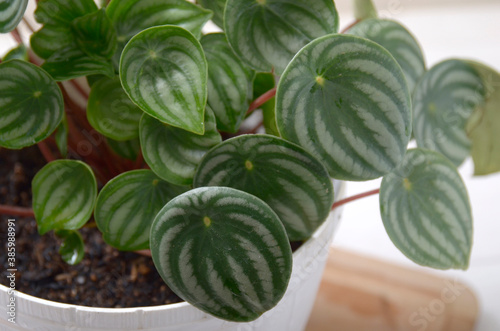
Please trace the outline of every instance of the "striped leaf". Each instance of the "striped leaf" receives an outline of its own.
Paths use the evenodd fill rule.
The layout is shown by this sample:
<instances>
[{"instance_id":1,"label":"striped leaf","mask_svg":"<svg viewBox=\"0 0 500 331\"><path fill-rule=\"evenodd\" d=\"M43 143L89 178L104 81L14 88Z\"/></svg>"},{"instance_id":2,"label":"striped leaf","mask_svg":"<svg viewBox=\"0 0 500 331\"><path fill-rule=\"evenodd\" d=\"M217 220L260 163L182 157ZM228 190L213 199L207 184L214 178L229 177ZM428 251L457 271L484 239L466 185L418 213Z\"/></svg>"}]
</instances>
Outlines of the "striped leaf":
<instances>
[{"instance_id":1,"label":"striped leaf","mask_svg":"<svg viewBox=\"0 0 500 331\"><path fill-rule=\"evenodd\" d=\"M105 136L120 141L133 139L138 137L139 133L139 122L141 117L144 112L133 103L122 88L120 80L118 76L111 79L106 77L101 79L92 86L87 105L87 118L92 127Z\"/></svg>"},{"instance_id":2,"label":"striped leaf","mask_svg":"<svg viewBox=\"0 0 500 331\"><path fill-rule=\"evenodd\" d=\"M216 127L215 116L208 106L205 112L205 134L202 136L174 127L165 124L146 114L141 118L140 131L141 147L145 161L159 177L169 182L180 185L191 185L196 167L205 153L211 148L221 142L221 137Z\"/></svg>"},{"instance_id":3,"label":"striped leaf","mask_svg":"<svg viewBox=\"0 0 500 331\"><path fill-rule=\"evenodd\" d=\"M98 9L93 0L46 0L37 2L37 7L35 11L35 19L44 26L32 35L30 43L32 48L36 54L45 59L47 59L59 50L70 47L76 47L76 45L71 27L71 22L77 18L94 12Z\"/></svg>"},{"instance_id":4,"label":"striped leaf","mask_svg":"<svg viewBox=\"0 0 500 331\"><path fill-rule=\"evenodd\" d=\"M57 127L62 120L64 109L62 93L56 83L45 71L30 63L15 59L0 64L0 105L0 146L17 149L32 145L48 137Z\"/></svg>"},{"instance_id":5,"label":"striped leaf","mask_svg":"<svg viewBox=\"0 0 500 331\"><path fill-rule=\"evenodd\" d=\"M136 160L141 148L140 147L140 142L138 138L124 141L117 141L110 138L106 138L106 140L111 149L118 155L124 158L132 160Z\"/></svg>"},{"instance_id":6,"label":"striped leaf","mask_svg":"<svg viewBox=\"0 0 500 331\"><path fill-rule=\"evenodd\" d=\"M94 175L90 167L81 161L69 160L56 160L45 165L35 176L32 181L33 199L33 209L38 226L38 233L43 234L51 230L75 230L80 228L88 221L92 214L97 194L97 183Z\"/></svg>"},{"instance_id":7,"label":"striped leaf","mask_svg":"<svg viewBox=\"0 0 500 331\"><path fill-rule=\"evenodd\" d=\"M483 82L485 94L483 103L478 106L468 120L466 128L468 137L471 141L471 153L474 163L474 175L485 175L500 171L500 74L491 68L476 62L469 62L479 74Z\"/></svg>"},{"instance_id":8,"label":"striped leaf","mask_svg":"<svg viewBox=\"0 0 500 331\"><path fill-rule=\"evenodd\" d=\"M223 28L223 19L224 11L226 3L226 0L199 0L196 2L200 3L203 7L208 9L212 11L213 13L212 21L217 25L222 28Z\"/></svg>"},{"instance_id":9,"label":"striped leaf","mask_svg":"<svg viewBox=\"0 0 500 331\"><path fill-rule=\"evenodd\" d=\"M405 75L410 91L413 91L416 84L425 71L425 62L422 51L418 43L407 29L397 22L385 19L367 19L358 23L346 32L355 35L374 41L389 51L394 57L401 67Z\"/></svg>"},{"instance_id":10,"label":"striped leaf","mask_svg":"<svg viewBox=\"0 0 500 331\"><path fill-rule=\"evenodd\" d=\"M224 27L229 43L237 55L255 70L268 72L273 69L278 74L282 73L288 63L301 48L315 38L328 34L336 33L338 29L338 15L333 1L329 0L228 0L224 14Z\"/></svg>"},{"instance_id":11,"label":"striped leaf","mask_svg":"<svg viewBox=\"0 0 500 331\"><path fill-rule=\"evenodd\" d=\"M4 57L2 61L5 62L13 59L17 59L25 61L29 61L27 49L25 45L22 44L10 50Z\"/></svg>"},{"instance_id":12,"label":"striped leaf","mask_svg":"<svg viewBox=\"0 0 500 331\"><path fill-rule=\"evenodd\" d=\"M55 235L63 240L63 241L59 249L59 253L61 257L67 264L71 265L75 265L81 262L84 256L84 243L82 237L78 231L70 230L57 230Z\"/></svg>"},{"instance_id":13,"label":"striped leaf","mask_svg":"<svg viewBox=\"0 0 500 331\"><path fill-rule=\"evenodd\" d=\"M114 178L106 184L99 194L96 205L94 216L98 227L101 232L106 243L121 250L137 250L149 248L149 238L151 225L156 215L166 203L176 196L186 191L187 188L174 185L161 180L150 170L134 170L122 174Z\"/></svg>"},{"instance_id":14,"label":"striped leaf","mask_svg":"<svg viewBox=\"0 0 500 331\"><path fill-rule=\"evenodd\" d=\"M290 241L307 239L328 216L333 202L333 187L327 171L319 161L299 146L273 136L265 135L243 135L225 141L208 152L199 165L194 180L194 187L211 186L227 186L250 193L258 197L268 204L277 214L285 226Z\"/></svg>"},{"instance_id":15,"label":"striped leaf","mask_svg":"<svg viewBox=\"0 0 500 331\"><path fill-rule=\"evenodd\" d=\"M371 18L376 18L378 15L375 7L372 1L373 0L354 0L354 16L358 21L363 20Z\"/></svg>"},{"instance_id":16,"label":"striped leaf","mask_svg":"<svg viewBox=\"0 0 500 331\"><path fill-rule=\"evenodd\" d=\"M227 132L237 132L241 123L245 116L252 99L252 83L254 76L254 72L241 62L231 49L223 33L207 34L200 40L207 59L208 65L208 104L214 112L216 116L218 129Z\"/></svg>"},{"instance_id":17,"label":"striped leaf","mask_svg":"<svg viewBox=\"0 0 500 331\"><path fill-rule=\"evenodd\" d=\"M113 23L118 35L118 47L116 53L116 59L119 60L122 51L128 41L135 35L143 30L154 26L167 25L178 25L190 31L198 38L201 34L201 29L212 16L211 12L184 0L112 0L107 7L106 12Z\"/></svg>"},{"instance_id":18,"label":"striped leaf","mask_svg":"<svg viewBox=\"0 0 500 331\"><path fill-rule=\"evenodd\" d=\"M440 152L448 158L458 167L470 153L470 141L466 133L466 123L476 107L483 102L485 92L481 77L471 64L465 61L453 59L444 61L434 66L424 75L415 88L413 96L413 103L414 119L413 128L418 147L426 148Z\"/></svg>"},{"instance_id":19,"label":"striped leaf","mask_svg":"<svg viewBox=\"0 0 500 331\"><path fill-rule=\"evenodd\" d=\"M158 214L153 223L151 230L151 250L154 263L162 278L175 293L194 306L219 318L240 322L254 320L264 312L274 307L284 294L290 278L292 265L292 255L285 229L272 209L261 200L245 192L223 187L211 187L192 190L170 201Z\"/></svg>"},{"instance_id":20,"label":"striped leaf","mask_svg":"<svg viewBox=\"0 0 500 331\"><path fill-rule=\"evenodd\" d=\"M383 178L380 191L380 211L385 228L392 241L398 249L410 259L419 264L439 269L464 269L468 267L472 243L472 218L469 200L466 189L454 165L442 155L433 151L422 149L413 149L408 151L401 165L392 173Z\"/></svg>"},{"instance_id":21,"label":"striped leaf","mask_svg":"<svg viewBox=\"0 0 500 331\"><path fill-rule=\"evenodd\" d=\"M0 33L7 33L15 29L22 18L27 7L28 0L5 0L0 2Z\"/></svg>"},{"instance_id":22,"label":"striped leaf","mask_svg":"<svg viewBox=\"0 0 500 331\"><path fill-rule=\"evenodd\" d=\"M171 26L160 26L147 29L134 36L126 46L122 54L120 62L120 79L125 90L134 103L147 113L163 122L201 135L204 131L204 113L207 97L207 63L201 45L191 33L181 27Z\"/></svg>"},{"instance_id":23,"label":"striped leaf","mask_svg":"<svg viewBox=\"0 0 500 331\"><path fill-rule=\"evenodd\" d=\"M376 178L389 172L398 165L404 156L411 133L411 118L410 97L405 79L400 67L389 52L374 42L350 35L329 35L315 40L302 49L291 62L283 74L277 88L276 116L278 128L283 138L299 144L325 164L331 176L335 178L349 180L366 180Z\"/></svg>"}]
</instances>

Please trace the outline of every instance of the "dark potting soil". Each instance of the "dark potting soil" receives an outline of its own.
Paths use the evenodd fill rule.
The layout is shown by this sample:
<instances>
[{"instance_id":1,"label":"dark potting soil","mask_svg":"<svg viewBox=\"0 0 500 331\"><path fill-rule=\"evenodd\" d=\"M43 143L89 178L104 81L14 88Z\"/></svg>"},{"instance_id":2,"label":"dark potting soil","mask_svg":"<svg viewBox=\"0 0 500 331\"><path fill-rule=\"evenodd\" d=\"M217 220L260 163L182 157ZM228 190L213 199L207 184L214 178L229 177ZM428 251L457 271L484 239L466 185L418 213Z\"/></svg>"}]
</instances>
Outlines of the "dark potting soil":
<instances>
[{"instance_id":1,"label":"dark potting soil","mask_svg":"<svg viewBox=\"0 0 500 331\"><path fill-rule=\"evenodd\" d=\"M16 290L41 298L59 302L95 307L131 307L160 305L182 301L165 284L157 272L150 257L146 257L133 252L121 252L104 243L98 228L86 227L80 230L85 244L85 256L80 264L73 266L66 264L61 258L58 252L61 241L51 232L42 236L38 234L35 219L28 217L10 217L6 215L0 215L0 259L3 271L0 279L0 283L7 286L9 281L5 276L7 265L7 223L9 218L15 218L16 250ZM27 207L31 207L31 180L36 173L45 163L37 148L35 147L16 151L0 149L0 204Z\"/></svg>"}]
</instances>

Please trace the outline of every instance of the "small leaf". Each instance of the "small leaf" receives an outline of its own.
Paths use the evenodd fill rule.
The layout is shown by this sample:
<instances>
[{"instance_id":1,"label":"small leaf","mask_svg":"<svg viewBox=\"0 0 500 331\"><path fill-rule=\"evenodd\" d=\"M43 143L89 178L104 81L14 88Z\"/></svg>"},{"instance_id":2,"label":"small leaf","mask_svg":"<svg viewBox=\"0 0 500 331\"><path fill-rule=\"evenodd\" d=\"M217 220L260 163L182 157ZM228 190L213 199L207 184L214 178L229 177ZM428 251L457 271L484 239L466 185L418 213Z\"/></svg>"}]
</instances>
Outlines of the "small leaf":
<instances>
[{"instance_id":1,"label":"small leaf","mask_svg":"<svg viewBox=\"0 0 500 331\"><path fill-rule=\"evenodd\" d=\"M466 126L467 134L471 141L471 153L474 163L474 175L485 175L500 171L500 74L494 70L479 63L469 62L480 75L484 88L484 101L478 105L470 117Z\"/></svg>"},{"instance_id":2,"label":"small leaf","mask_svg":"<svg viewBox=\"0 0 500 331\"><path fill-rule=\"evenodd\" d=\"M55 235L64 240L63 241L59 250L61 257L66 263L70 265L74 265L79 264L82 260L84 256L84 243L82 237L78 231L68 230L57 230Z\"/></svg>"},{"instance_id":3,"label":"small leaf","mask_svg":"<svg viewBox=\"0 0 500 331\"><path fill-rule=\"evenodd\" d=\"M377 43L389 51L394 57L404 72L410 92L414 90L415 85L425 72L425 63L422 51L418 43L408 30L400 24L394 21L383 19L367 19L358 23L353 27L347 31L347 33L368 39Z\"/></svg>"},{"instance_id":4,"label":"small leaf","mask_svg":"<svg viewBox=\"0 0 500 331\"><path fill-rule=\"evenodd\" d=\"M143 30L151 27L163 25L176 25L184 28L192 32L194 36L199 37L201 34L201 29L212 16L211 12L184 0L112 0L107 7L106 12L115 27L118 37L118 47L116 53L116 60L118 61L125 45L131 38Z\"/></svg>"},{"instance_id":5,"label":"small leaf","mask_svg":"<svg viewBox=\"0 0 500 331\"><path fill-rule=\"evenodd\" d=\"M221 142L221 136L217 130L214 115L208 105L205 112L205 134L202 136L174 127L165 124L146 114L141 118L140 129L141 145L144 158L147 163L156 174L161 178L169 182L180 185L191 185L196 167L205 153L211 148Z\"/></svg>"},{"instance_id":6,"label":"small leaf","mask_svg":"<svg viewBox=\"0 0 500 331\"><path fill-rule=\"evenodd\" d=\"M99 194L94 215L98 227L101 232L106 243L121 250L137 250L149 248L150 227L156 215L165 204L177 195L185 192L187 188L170 184L161 180L150 170L134 170L122 174L114 178L106 184Z\"/></svg>"},{"instance_id":7,"label":"small leaf","mask_svg":"<svg viewBox=\"0 0 500 331\"><path fill-rule=\"evenodd\" d=\"M64 116L56 131L55 136L56 143L59 150L63 158L66 158L68 151L68 124L65 116Z\"/></svg>"},{"instance_id":8,"label":"small leaf","mask_svg":"<svg viewBox=\"0 0 500 331\"><path fill-rule=\"evenodd\" d=\"M21 21L28 4L28 0L5 0L0 3L0 33L7 33L15 29L19 23Z\"/></svg>"},{"instance_id":9,"label":"small leaf","mask_svg":"<svg viewBox=\"0 0 500 331\"><path fill-rule=\"evenodd\" d=\"M194 187L211 186L227 186L253 194L268 204L276 213L284 225L291 241L307 239L327 217L331 209L334 194L331 180L325 167L315 158L299 146L295 145L280 138L266 135L243 135L225 141L212 149L207 153L198 166L194 180Z\"/></svg>"},{"instance_id":10,"label":"small leaf","mask_svg":"<svg viewBox=\"0 0 500 331\"><path fill-rule=\"evenodd\" d=\"M363 20L371 18L377 18L378 14L376 9L372 1L373 0L354 0L354 15L357 21L358 20Z\"/></svg>"},{"instance_id":11,"label":"small leaf","mask_svg":"<svg viewBox=\"0 0 500 331\"><path fill-rule=\"evenodd\" d=\"M108 144L115 153L120 156L127 159L132 160L136 160L140 152L140 142L138 138L124 141L117 141L110 138L106 138Z\"/></svg>"},{"instance_id":12,"label":"small leaf","mask_svg":"<svg viewBox=\"0 0 500 331\"><path fill-rule=\"evenodd\" d=\"M221 28L223 28L223 21L224 9L226 4L226 0L199 0L196 2L200 3L203 7L208 9L212 11L213 13L212 21Z\"/></svg>"},{"instance_id":13,"label":"small leaf","mask_svg":"<svg viewBox=\"0 0 500 331\"><path fill-rule=\"evenodd\" d=\"M382 182L380 192L380 207L382 219L386 230L392 241L400 251L417 264L439 269L464 269L468 267L472 244L472 218L469 200L466 189L456 169L451 162L439 153L423 149L413 149L408 151L401 165L392 173L385 176Z\"/></svg>"},{"instance_id":14,"label":"small leaf","mask_svg":"<svg viewBox=\"0 0 500 331\"><path fill-rule=\"evenodd\" d=\"M62 93L56 83L45 71L30 63L15 59L0 64L0 88L2 92L0 96L0 146L14 149L18 149L32 145L47 138L57 127L62 120L64 109Z\"/></svg>"},{"instance_id":15,"label":"small leaf","mask_svg":"<svg viewBox=\"0 0 500 331\"><path fill-rule=\"evenodd\" d=\"M215 113L217 121L217 128L222 131L236 133L246 113L252 98L252 83L254 76L254 72L241 62L231 49L223 33L217 33L204 35L201 41L208 63L208 104Z\"/></svg>"},{"instance_id":16,"label":"small leaf","mask_svg":"<svg viewBox=\"0 0 500 331\"><path fill-rule=\"evenodd\" d=\"M54 229L59 230L63 229L70 230L75 230L81 228L89 219L93 211L97 193L97 183L94 175L90 167L81 161L69 160L57 160L49 163L42 168L35 176L32 182L33 198L33 209L38 226L38 232L42 235L49 231Z\"/></svg>"},{"instance_id":17,"label":"small leaf","mask_svg":"<svg viewBox=\"0 0 500 331\"><path fill-rule=\"evenodd\" d=\"M87 105L87 118L92 127L105 136L120 141L133 139L139 137L139 122L141 117L144 112L133 103L122 88L118 75L112 79L105 77L101 79L92 86Z\"/></svg>"},{"instance_id":18,"label":"small leaf","mask_svg":"<svg viewBox=\"0 0 500 331\"><path fill-rule=\"evenodd\" d=\"M73 32L76 37L76 41L81 50L90 56L97 55L108 59L112 57L116 49L117 39L115 30L104 9L102 9L97 11L75 19L71 24Z\"/></svg>"},{"instance_id":19,"label":"small leaf","mask_svg":"<svg viewBox=\"0 0 500 331\"><path fill-rule=\"evenodd\" d=\"M263 117L263 124L267 134L269 134L280 137L276 122L276 114L275 109L276 101L275 97L272 97L259 108L262 109ZM275 87L275 79L273 73L257 73L254 80L253 85L253 91L254 89L253 98L254 100L270 90Z\"/></svg>"},{"instance_id":20,"label":"small leaf","mask_svg":"<svg viewBox=\"0 0 500 331\"><path fill-rule=\"evenodd\" d=\"M77 18L96 11L97 7L93 0L46 0L38 2L35 12L35 17L38 22L44 25L41 29L34 33L31 38L31 45L36 54L45 59L47 59L59 50L70 47L76 47L73 34L71 30L71 22Z\"/></svg>"},{"instance_id":21,"label":"small leaf","mask_svg":"<svg viewBox=\"0 0 500 331\"><path fill-rule=\"evenodd\" d=\"M434 150L439 152L448 158L458 167L470 153L470 142L466 133L466 124L472 113L484 100L485 91L481 78L476 70L466 61L453 59L443 61L430 69L421 79L414 90L413 97L414 134L418 147Z\"/></svg>"},{"instance_id":22,"label":"small leaf","mask_svg":"<svg viewBox=\"0 0 500 331\"><path fill-rule=\"evenodd\" d=\"M162 278L175 293L194 306L219 318L241 322L254 320L277 304L284 294L290 278L292 265L292 255L285 229L272 209L261 200L247 193L226 187L211 187L192 190L170 201L158 214L153 223L151 230L151 250L154 264Z\"/></svg>"},{"instance_id":23,"label":"small leaf","mask_svg":"<svg viewBox=\"0 0 500 331\"><path fill-rule=\"evenodd\" d=\"M57 81L63 81L76 78L87 75L102 74L112 78L114 75L114 69L111 60L98 56L89 56L76 47L71 47L71 46L64 49L61 49L46 60L41 67L45 70Z\"/></svg>"},{"instance_id":24,"label":"small leaf","mask_svg":"<svg viewBox=\"0 0 500 331\"><path fill-rule=\"evenodd\" d=\"M329 0L308 1L304 0L259 0L255 1L241 0L228 0L226 6L224 14L224 28L229 43L237 55L255 70L269 72L274 68L276 73L281 74L290 60L301 48L314 39L327 34L336 33L338 29L338 15L333 1Z\"/></svg>"},{"instance_id":25,"label":"small leaf","mask_svg":"<svg viewBox=\"0 0 500 331\"><path fill-rule=\"evenodd\" d=\"M349 35L329 35L315 40L303 48L290 63L280 79L277 90L276 117L278 128L283 138L300 145L324 163L332 177L347 180L368 180L387 174L399 164L404 156L411 133L411 109L410 96L404 75L400 67L388 51L372 41Z\"/></svg>"},{"instance_id":26,"label":"small leaf","mask_svg":"<svg viewBox=\"0 0 500 331\"><path fill-rule=\"evenodd\" d=\"M189 32L182 28L168 25L150 28L141 32L132 38L123 51L120 63L120 78L124 89L135 104L147 113L165 123L202 135L204 131L204 111L207 98L207 63L201 46L197 39Z\"/></svg>"},{"instance_id":27,"label":"small leaf","mask_svg":"<svg viewBox=\"0 0 500 331\"><path fill-rule=\"evenodd\" d=\"M23 44L20 45L12 49L4 56L3 61L4 62L14 59L22 60L25 61L29 61L27 49Z\"/></svg>"}]
</instances>

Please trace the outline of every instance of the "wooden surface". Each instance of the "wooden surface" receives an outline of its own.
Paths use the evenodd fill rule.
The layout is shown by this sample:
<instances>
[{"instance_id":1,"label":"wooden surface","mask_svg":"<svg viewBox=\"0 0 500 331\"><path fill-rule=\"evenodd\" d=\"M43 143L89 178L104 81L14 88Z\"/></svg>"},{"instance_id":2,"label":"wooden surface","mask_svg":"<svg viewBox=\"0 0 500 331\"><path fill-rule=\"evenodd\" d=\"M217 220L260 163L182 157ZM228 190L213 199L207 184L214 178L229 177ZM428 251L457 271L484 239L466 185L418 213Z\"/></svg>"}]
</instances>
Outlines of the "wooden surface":
<instances>
[{"instance_id":1,"label":"wooden surface","mask_svg":"<svg viewBox=\"0 0 500 331\"><path fill-rule=\"evenodd\" d=\"M313 311L306 331L382 331L402 330L417 331L473 331L478 311L477 301L471 290L453 278L444 278L347 252L338 250L331 250Z\"/></svg>"}]
</instances>

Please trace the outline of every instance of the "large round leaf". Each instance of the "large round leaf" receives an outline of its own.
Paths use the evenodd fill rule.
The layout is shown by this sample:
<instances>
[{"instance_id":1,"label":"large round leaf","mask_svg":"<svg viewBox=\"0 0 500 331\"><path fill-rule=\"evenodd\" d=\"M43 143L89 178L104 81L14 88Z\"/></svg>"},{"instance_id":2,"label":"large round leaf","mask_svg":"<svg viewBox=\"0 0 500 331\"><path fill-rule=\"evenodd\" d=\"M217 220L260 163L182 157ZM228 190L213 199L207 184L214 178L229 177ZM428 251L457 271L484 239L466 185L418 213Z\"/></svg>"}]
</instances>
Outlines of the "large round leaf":
<instances>
[{"instance_id":1,"label":"large round leaf","mask_svg":"<svg viewBox=\"0 0 500 331\"><path fill-rule=\"evenodd\" d=\"M160 26L147 29L134 36L126 46L122 54L120 62L120 79L125 90L132 100L136 104L147 113L165 123L199 134L204 134L204 111L207 98L207 63L201 45L191 33L182 28L174 26Z\"/></svg>"},{"instance_id":2,"label":"large round leaf","mask_svg":"<svg viewBox=\"0 0 500 331\"><path fill-rule=\"evenodd\" d=\"M425 63L423 55L419 45L410 32L397 22L385 19L374 19L363 20L347 31L347 33L355 35L374 41L388 50L394 57L401 67L405 75L410 91L412 91L416 83L425 71Z\"/></svg>"},{"instance_id":3,"label":"large round leaf","mask_svg":"<svg viewBox=\"0 0 500 331\"><path fill-rule=\"evenodd\" d=\"M290 240L302 240L308 238L326 218L330 212L333 201L333 187L327 171L319 161L299 146L273 136L263 135L243 135L226 141L209 151L198 167L194 181L194 187L209 186L227 186L247 192L260 198L268 204L277 214L285 226Z\"/></svg>"},{"instance_id":4,"label":"large round leaf","mask_svg":"<svg viewBox=\"0 0 500 331\"><path fill-rule=\"evenodd\" d=\"M408 151L401 165L392 173L384 177L381 185L380 196L380 207L382 219L388 235L399 250L409 258L419 264L439 269L459 268L465 270L468 266L472 243L472 215L466 189L456 169L451 162L439 153L423 149L413 149Z\"/></svg>"},{"instance_id":5,"label":"large round leaf","mask_svg":"<svg viewBox=\"0 0 500 331\"><path fill-rule=\"evenodd\" d=\"M471 144L466 133L466 123L476 107L484 101L485 90L480 76L471 64L465 61L453 59L444 61L431 68L418 83L413 94L413 101L414 121L413 125L415 138L419 147L430 149L440 152L452 161L456 166L460 165L469 154Z\"/></svg>"},{"instance_id":6,"label":"large round leaf","mask_svg":"<svg viewBox=\"0 0 500 331\"><path fill-rule=\"evenodd\" d=\"M211 10L213 13L212 21L217 25L222 28L223 28L223 18L226 1L227 0L198 0L197 2L201 4L204 7Z\"/></svg>"},{"instance_id":7,"label":"large round leaf","mask_svg":"<svg viewBox=\"0 0 500 331\"><path fill-rule=\"evenodd\" d=\"M26 9L29 0L5 0L0 3L0 33L6 33L14 30L22 18Z\"/></svg>"},{"instance_id":8,"label":"large round leaf","mask_svg":"<svg viewBox=\"0 0 500 331\"><path fill-rule=\"evenodd\" d=\"M97 194L97 183L94 175L90 167L83 162L72 160L58 160L49 163L40 170L35 176L32 182L33 198L33 209L38 226L39 233L43 234L53 229L60 230L75 230L81 228L89 219L92 214Z\"/></svg>"},{"instance_id":9,"label":"large round leaf","mask_svg":"<svg viewBox=\"0 0 500 331\"><path fill-rule=\"evenodd\" d=\"M338 29L338 15L333 1L327 0L228 0L224 14L224 27L229 43L239 57L246 61L250 66L259 71L270 71L274 69L276 73L282 73L288 63L296 53L300 49L313 39L327 34L336 33Z\"/></svg>"},{"instance_id":10,"label":"large round leaf","mask_svg":"<svg viewBox=\"0 0 500 331\"><path fill-rule=\"evenodd\" d=\"M106 243L121 250L137 250L149 248L149 238L151 225L156 215L166 203L176 196L185 192L187 188L174 185L161 180L150 170L134 170L122 174L114 178L106 184L99 194L96 205L95 214L95 219L98 227L101 232Z\"/></svg>"},{"instance_id":11,"label":"large round leaf","mask_svg":"<svg viewBox=\"0 0 500 331\"><path fill-rule=\"evenodd\" d=\"M144 112L133 103L122 88L120 80L118 77L112 79L105 77L97 82L92 86L87 105L87 117L91 125L99 132L105 136L119 141L128 140L138 137L139 131L139 121Z\"/></svg>"},{"instance_id":12,"label":"large round leaf","mask_svg":"<svg viewBox=\"0 0 500 331\"><path fill-rule=\"evenodd\" d=\"M276 115L278 128L283 138L299 144L325 164L331 176L338 179L355 180L366 180L376 178L389 172L400 163L404 155L411 133L411 118L410 97L405 78L401 68L387 50L374 42L350 35L329 35L315 40L302 49L292 61L283 74L277 88L277 97Z\"/></svg>"},{"instance_id":13,"label":"large round leaf","mask_svg":"<svg viewBox=\"0 0 500 331\"><path fill-rule=\"evenodd\" d=\"M0 105L0 145L12 149L18 149L32 145L48 137L58 126L62 119L64 110L62 93L52 77L35 65L19 60L13 60L0 64Z\"/></svg>"},{"instance_id":14,"label":"large round leaf","mask_svg":"<svg viewBox=\"0 0 500 331\"><path fill-rule=\"evenodd\" d=\"M223 187L211 187L192 190L170 201L159 213L155 219L151 229L151 250L154 263L164 281L176 294L199 309L223 319L238 321L248 321L256 319L264 312L274 307L284 294L291 274L292 260L291 250L285 230L279 219L269 206L259 199L245 192Z\"/></svg>"},{"instance_id":15,"label":"large round leaf","mask_svg":"<svg viewBox=\"0 0 500 331\"><path fill-rule=\"evenodd\" d=\"M145 161L158 176L167 181L180 185L191 185L196 167L205 153L211 148L221 142L221 137L216 127L215 118L213 113L208 106L205 112L205 134L202 136L174 127L165 124L146 114L141 118L140 131L141 147Z\"/></svg>"}]
</instances>

